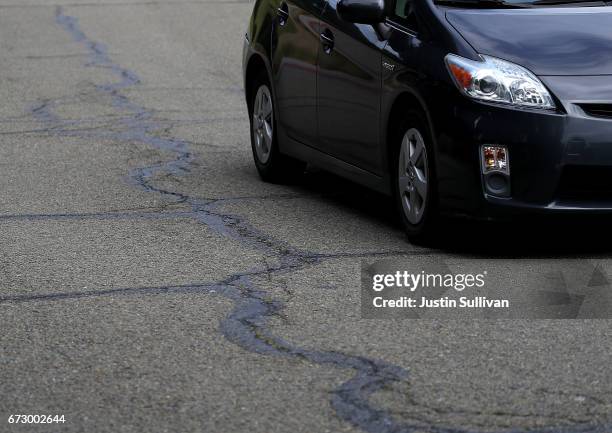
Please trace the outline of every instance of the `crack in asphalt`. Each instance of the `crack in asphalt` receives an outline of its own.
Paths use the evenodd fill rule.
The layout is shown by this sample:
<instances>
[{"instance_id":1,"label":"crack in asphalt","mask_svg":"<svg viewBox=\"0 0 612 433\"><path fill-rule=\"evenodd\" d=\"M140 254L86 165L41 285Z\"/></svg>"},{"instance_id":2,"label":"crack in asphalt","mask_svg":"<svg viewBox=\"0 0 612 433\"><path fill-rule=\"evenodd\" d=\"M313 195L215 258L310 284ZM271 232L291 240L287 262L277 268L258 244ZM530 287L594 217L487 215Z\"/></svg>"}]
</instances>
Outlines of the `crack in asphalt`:
<instances>
[{"instance_id":1,"label":"crack in asphalt","mask_svg":"<svg viewBox=\"0 0 612 433\"><path fill-rule=\"evenodd\" d=\"M80 213L37 214L18 214L0 215L0 222L23 221L70 221L75 220L79 221L88 220L116 220L139 219L168 219L191 218L193 213L186 211L163 211L152 210L143 212L128 211L108 212Z\"/></svg>"},{"instance_id":2,"label":"crack in asphalt","mask_svg":"<svg viewBox=\"0 0 612 433\"><path fill-rule=\"evenodd\" d=\"M173 293L182 293L198 291L203 291L207 289L212 289L213 284L187 284L185 285L149 287L116 288L112 289L88 291L67 292L57 293L35 294L13 295L0 297L0 304L14 304L38 301L50 301L73 300L85 298L110 297L117 295L135 295L144 294L151 295Z\"/></svg>"},{"instance_id":3,"label":"crack in asphalt","mask_svg":"<svg viewBox=\"0 0 612 433\"><path fill-rule=\"evenodd\" d=\"M16 295L0 296L0 304L15 303L24 303L42 301L55 301L86 298L107 297L111 296L153 295L169 293L184 293L205 291L211 293L227 293L229 288L235 289L235 282L245 278L271 274L290 269L280 267L268 267L264 268L231 275L225 279L217 282L201 283L192 283L180 285L154 286L119 288L99 290L52 293L40 293ZM317 254L303 255L302 260L312 263L317 263L323 260L339 259L357 257L357 258L396 255L398 252L373 252L371 253L359 253ZM186 215L182 213L178 217L185 217ZM188 216L192 217L191 212Z\"/></svg>"},{"instance_id":4,"label":"crack in asphalt","mask_svg":"<svg viewBox=\"0 0 612 433\"><path fill-rule=\"evenodd\" d=\"M394 383L408 380L408 373L405 369L387 362L349 354L298 347L271 333L268 325L271 317L281 317L283 306L279 300L270 299L269 293L257 287L253 280L257 276L269 276L295 272L318 264L325 259L341 257L365 257L374 255L427 254L427 250L421 251L385 251L344 255L319 254L299 250L262 232L240 217L220 211L218 206L225 203L223 199L202 199L156 187L153 183L154 176L163 174L180 176L189 172L193 159L188 142L174 138L161 138L156 135L162 127L153 117L153 112L132 102L120 92L141 82L137 74L111 61L105 45L89 39L81 29L76 18L65 14L61 6L56 11L56 23L87 49L89 61L85 66L107 69L120 79L116 82L94 86L96 92L110 97L113 107L118 111L129 113L129 116L121 117L113 130L85 132L66 128L72 124L56 115L54 110L62 104L62 100L46 101L32 109L32 115L49 126L49 132L82 137L110 138L126 142L140 142L173 155L175 159L132 170L129 177L131 183L142 190L160 195L191 207L191 212L181 213L205 225L215 232L274 258L278 264L231 275L219 283L156 288L113 289L96 293L100 295L205 291L218 293L234 302L234 309L220 322L220 330L226 339L248 351L264 355L300 359L316 364L354 370L355 375L332 392L331 404L339 418L369 433L472 433L469 429L453 428L422 423L410 424L396 421L388 411L374 407L369 398L378 391ZM504 433L610 433L612 426L578 425L567 427L555 427L525 430L504 430ZM48 300L97 296L92 292L77 292L70 294L27 295L0 299L5 302Z\"/></svg>"}]
</instances>

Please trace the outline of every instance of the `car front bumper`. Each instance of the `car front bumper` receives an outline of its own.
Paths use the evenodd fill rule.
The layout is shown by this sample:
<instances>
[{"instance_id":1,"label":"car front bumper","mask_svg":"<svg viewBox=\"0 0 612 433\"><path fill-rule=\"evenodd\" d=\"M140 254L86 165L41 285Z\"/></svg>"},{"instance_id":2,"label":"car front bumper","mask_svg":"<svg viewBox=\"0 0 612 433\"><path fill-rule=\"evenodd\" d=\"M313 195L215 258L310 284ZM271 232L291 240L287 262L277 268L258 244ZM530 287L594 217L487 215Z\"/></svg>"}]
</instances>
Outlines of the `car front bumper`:
<instances>
[{"instance_id":1,"label":"car front bumper","mask_svg":"<svg viewBox=\"0 0 612 433\"><path fill-rule=\"evenodd\" d=\"M441 210L452 213L464 213L475 216L495 218L504 215L522 213L612 213L612 117L596 117L587 113L575 102L562 102L563 111L528 110L476 102L449 91L439 99L447 102L436 107L432 115L437 159L436 163ZM510 153L510 197L499 197L486 193L479 159L482 145L505 145Z\"/></svg>"}]
</instances>

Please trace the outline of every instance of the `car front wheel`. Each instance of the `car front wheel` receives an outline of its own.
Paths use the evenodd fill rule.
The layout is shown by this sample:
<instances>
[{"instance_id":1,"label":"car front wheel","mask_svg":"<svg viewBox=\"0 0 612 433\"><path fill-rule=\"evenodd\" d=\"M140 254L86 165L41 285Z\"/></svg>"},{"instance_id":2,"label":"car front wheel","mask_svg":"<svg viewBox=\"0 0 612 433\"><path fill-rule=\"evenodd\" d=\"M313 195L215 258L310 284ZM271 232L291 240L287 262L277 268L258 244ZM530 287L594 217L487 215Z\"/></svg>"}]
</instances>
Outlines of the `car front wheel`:
<instances>
[{"instance_id":1,"label":"car front wheel","mask_svg":"<svg viewBox=\"0 0 612 433\"><path fill-rule=\"evenodd\" d=\"M437 202L436 197L435 172L433 161L434 156L430 141L430 133L427 124L419 112L409 112L406 119L398 129L396 135L396 146L394 172L394 194L398 210L405 229L410 239L414 241L422 241L430 239L434 233L437 220L436 209Z\"/></svg>"}]
</instances>

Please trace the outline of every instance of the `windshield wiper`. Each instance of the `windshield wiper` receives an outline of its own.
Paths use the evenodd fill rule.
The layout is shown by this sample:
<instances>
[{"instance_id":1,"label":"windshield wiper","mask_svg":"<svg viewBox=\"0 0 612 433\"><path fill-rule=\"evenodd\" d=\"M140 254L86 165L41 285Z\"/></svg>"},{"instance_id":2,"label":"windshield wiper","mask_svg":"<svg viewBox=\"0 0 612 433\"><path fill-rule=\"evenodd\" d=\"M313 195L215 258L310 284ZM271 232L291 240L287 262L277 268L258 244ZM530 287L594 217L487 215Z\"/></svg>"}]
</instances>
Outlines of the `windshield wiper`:
<instances>
[{"instance_id":1,"label":"windshield wiper","mask_svg":"<svg viewBox=\"0 0 612 433\"><path fill-rule=\"evenodd\" d=\"M508 3L503 0L436 0L435 3L439 5L465 7L475 8L492 9L496 8L501 9L501 8L508 9L518 9L528 7L528 4L520 3ZM561 1L559 0L549 0L552 1Z\"/></svg>"}]
</instances>

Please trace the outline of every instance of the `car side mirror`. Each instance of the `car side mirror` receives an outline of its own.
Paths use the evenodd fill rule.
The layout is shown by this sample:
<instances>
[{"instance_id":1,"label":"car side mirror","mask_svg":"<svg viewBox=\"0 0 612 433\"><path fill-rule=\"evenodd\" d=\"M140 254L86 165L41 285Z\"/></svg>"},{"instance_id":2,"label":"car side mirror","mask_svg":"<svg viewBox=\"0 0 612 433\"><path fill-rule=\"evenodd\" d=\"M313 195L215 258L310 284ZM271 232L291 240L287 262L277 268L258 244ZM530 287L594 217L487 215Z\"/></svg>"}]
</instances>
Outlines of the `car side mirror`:
<instances>
[{"instance_id":1,"label":"car side mirror","mask_svg":"<svg viewBox=\"0 0 612 433\"><path fill-rule=\"evenodd\" d=\"M376 24L384 22L386 17L385 3L384 0L340 0L337 4L337 12L341 19L348 22L362 24Z\"/></svg>"}]
</instances>

